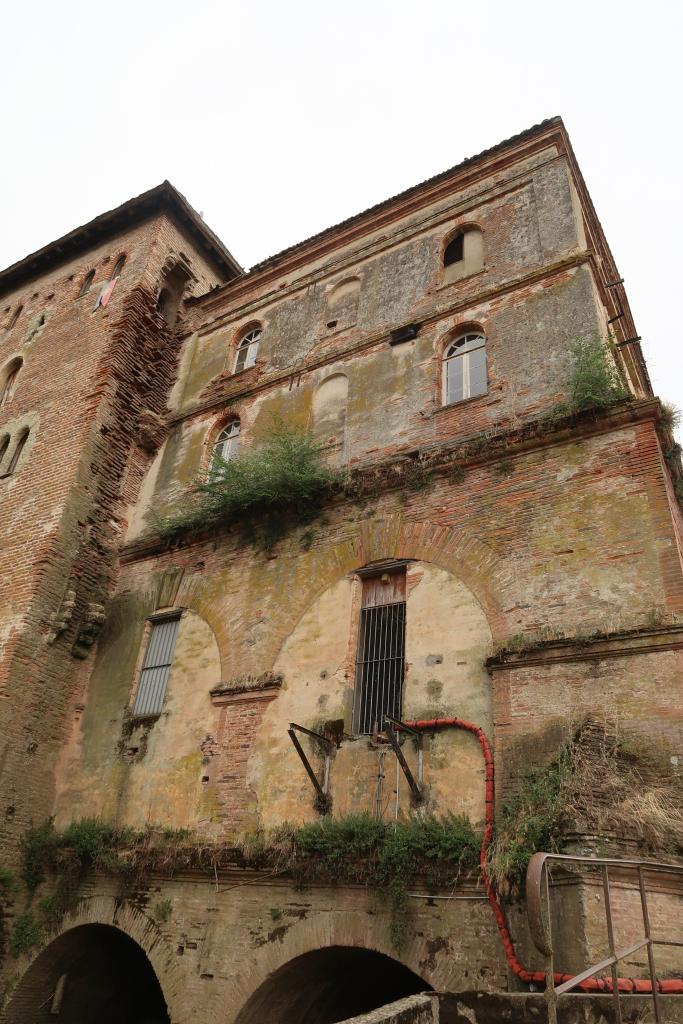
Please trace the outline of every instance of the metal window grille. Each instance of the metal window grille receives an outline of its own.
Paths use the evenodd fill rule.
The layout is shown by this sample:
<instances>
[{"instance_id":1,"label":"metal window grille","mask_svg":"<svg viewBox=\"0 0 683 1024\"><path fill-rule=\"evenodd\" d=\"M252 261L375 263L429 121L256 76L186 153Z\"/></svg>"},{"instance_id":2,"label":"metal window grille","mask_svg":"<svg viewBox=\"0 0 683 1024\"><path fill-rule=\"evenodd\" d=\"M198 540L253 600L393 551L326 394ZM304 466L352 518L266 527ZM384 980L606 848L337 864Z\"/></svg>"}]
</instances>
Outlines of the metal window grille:
<instances>
[{"instance_id":1,"label":"metal window grille","mask_svg":"<svg viewBox=\"0 0 683 1024\"><path fill-rule=\"evenodd\" d=\"M385 716L400 717L404 671L406 606L404 601L394 603L363 608L361 612L358 654L356 665L356 695L354 711L354 732L361 734L368 734L383 728Z\"/></svg>"},{"instance_id":2,"label":"metal window grille","mask_svg":"<svg viewBox=\"0 0 683 1024\"><path fill-rule=\"evenodd\" d=\"M132 712L135 717L157 715L161 712L174 651L180 618L175 618L152 622L150 633Z\"/></svg>"}]
</instances>

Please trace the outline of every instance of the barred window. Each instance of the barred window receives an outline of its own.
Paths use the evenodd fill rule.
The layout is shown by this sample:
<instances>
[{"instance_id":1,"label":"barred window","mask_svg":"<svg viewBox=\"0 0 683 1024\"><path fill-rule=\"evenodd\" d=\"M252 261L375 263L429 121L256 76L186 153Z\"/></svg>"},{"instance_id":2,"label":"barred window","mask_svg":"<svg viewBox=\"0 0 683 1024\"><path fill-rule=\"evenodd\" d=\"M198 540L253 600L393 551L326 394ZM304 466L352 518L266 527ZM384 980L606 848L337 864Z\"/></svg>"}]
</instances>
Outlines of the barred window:
<instances>
[{"instance_id":1,"label":"barred window","mask_svg":"<svg viewBox=\"0 0 683 1024\"><path fill-rule=\"evenodd\" d=\"M175 646L180 619L179 615L151 621L151 627L132 711L134 717L152 716L160 714L162 709Z\"/></svg>"},{"instance_id":2,"label":"barred window","mask_svg":"<svg viewBox=\"0 0 683 1024\"><path fill-rule=\"evenodd\" d=\"M363 579L363 593L360 617L356 669L353 727L356 734L369 734L384 728L385 715L400 718L405 660L406 603L405 598L405 568L401 568Z\"/></svg>"},{"instance_id":3,"label":"barred window","mask_svg":"<svg viewBox=\"0 0 683 1024\"><path fill-rule=\"evenodd\" d=\"M443 403L447 405L487 393L486 337L480 333L468 333L457 338L446 350L443 363Z\"/></svg>"}]
</instances>

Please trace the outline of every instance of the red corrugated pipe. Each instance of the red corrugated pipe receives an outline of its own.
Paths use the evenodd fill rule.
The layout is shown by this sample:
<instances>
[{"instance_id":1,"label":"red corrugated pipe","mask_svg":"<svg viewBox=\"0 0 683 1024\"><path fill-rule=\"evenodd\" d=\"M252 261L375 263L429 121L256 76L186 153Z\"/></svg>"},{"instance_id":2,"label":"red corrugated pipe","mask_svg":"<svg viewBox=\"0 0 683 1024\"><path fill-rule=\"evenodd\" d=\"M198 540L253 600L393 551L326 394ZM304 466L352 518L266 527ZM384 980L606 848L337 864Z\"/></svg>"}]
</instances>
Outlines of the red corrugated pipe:
<instances>
[{"instance_id":1,"label":"red corrugated pipe","mask_svg":"<svg viewBox=\"0 0 683 1024\"><path fill-rule=\"evenodd\" d=\"M483 730L477 725L457 717L426 720L405 721L405 725L417 730L444 728L458 728L472 733L477 739L481 747L485 763L485 826L480 851L480 869L487 897L495 918L509 965L514 974L523 982L545 985L545 971L528 971L517 958L505 917L490 880L487 867L488 852L493 837L494 821L494 763L490 744ZM626 993L650 993L652 989L650 980L618 977L618 991ZM612 976L588 979L575 987L583 992L612 992ZM657 980L658 991L664 994L683 994L683 979L678 979ZM556 972L554 976L555 984L558 985L570 979L572 975Z\"/></svg>"}]
</instances>

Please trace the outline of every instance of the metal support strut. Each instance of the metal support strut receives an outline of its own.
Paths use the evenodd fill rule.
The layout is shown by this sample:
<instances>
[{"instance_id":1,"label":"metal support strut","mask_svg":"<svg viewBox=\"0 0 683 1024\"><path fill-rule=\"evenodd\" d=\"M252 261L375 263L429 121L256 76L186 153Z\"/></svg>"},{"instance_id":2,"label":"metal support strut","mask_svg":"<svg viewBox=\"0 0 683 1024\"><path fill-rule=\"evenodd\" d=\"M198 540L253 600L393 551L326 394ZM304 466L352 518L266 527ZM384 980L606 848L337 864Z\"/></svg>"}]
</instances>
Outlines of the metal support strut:
<instances>
[{"instance_id":1,"label":"metal support strut","mask_svg":"<svg viewBox=\"0 0 683 1024\"><path fill-rule=\"evenodd\" d=\"M420 803L423 799L423 794L419 784L415 779L408 765L397 738L397 733L394 726L398 726L403 731L409 732L419 737L419 732L397 719L385 715L385 732L393 749L399 764L405 776L411 791L416 802Z\"/></svg>"},{"instance_id":2,"label":"metal support strut","mask_svg":"<svg viewBox=\"0 0 683 1024\"><path fill-rule=\"evenodd\" d=\"M330 754L334 742L322 734L308 729L295 723L290 723L288 734L321 801L326 802L328 797ZM297 736L296 731L306 734L324 743L326 750L323 783L320 782Z\"/></svg>"}]
</instances>

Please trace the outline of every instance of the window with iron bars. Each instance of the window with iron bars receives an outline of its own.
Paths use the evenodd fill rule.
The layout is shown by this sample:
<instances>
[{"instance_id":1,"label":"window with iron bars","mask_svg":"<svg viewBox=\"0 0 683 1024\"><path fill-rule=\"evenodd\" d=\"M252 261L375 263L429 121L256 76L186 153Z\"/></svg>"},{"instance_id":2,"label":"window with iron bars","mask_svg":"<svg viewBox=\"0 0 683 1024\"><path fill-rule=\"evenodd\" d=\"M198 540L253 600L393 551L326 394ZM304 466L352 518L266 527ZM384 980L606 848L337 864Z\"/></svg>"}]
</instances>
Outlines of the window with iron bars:
<instances>
[{"instance_id":1,"label":"window with iron bars","mask_svg":"<svg viewBox=\"0 0 683 1024\"><path fill-rule=\"evenodd\" d=\"M360 615L356 668L353 728L356 734L370 734L384 728L385 716L400 718L405 662L406 603L405 598L405 567L364 578L362 604Z\"/></svg>"},{"instance_id":2,"label":"window with iron bars","mask_svg":"<svg viewBox=\"0 0 683 1024\"><path fill-rule=\"evenodd\" d=\"M133 717L143 717L159 715L162 709L176 641L180 619L180 612L176 615L152 620L146 649L132 711Z\"/></svg>"}]
</instances>

